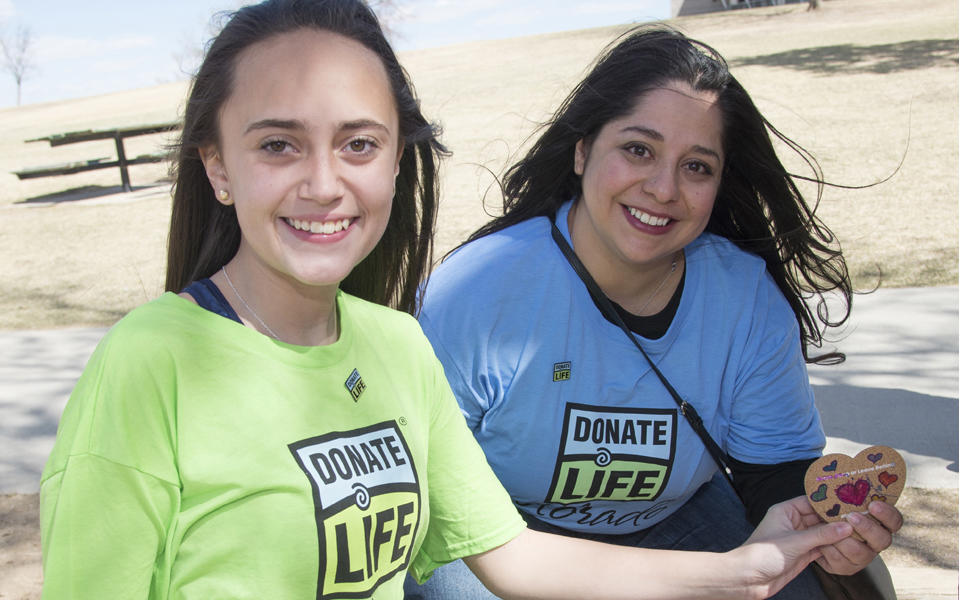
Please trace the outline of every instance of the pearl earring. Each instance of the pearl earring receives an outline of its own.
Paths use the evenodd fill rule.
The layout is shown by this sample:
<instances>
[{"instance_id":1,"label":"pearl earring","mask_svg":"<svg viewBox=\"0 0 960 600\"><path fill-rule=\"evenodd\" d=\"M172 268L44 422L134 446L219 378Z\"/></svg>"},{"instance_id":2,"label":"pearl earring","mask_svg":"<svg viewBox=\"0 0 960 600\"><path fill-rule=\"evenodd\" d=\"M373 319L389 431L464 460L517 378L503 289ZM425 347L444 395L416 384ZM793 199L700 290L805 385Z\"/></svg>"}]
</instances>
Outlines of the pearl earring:
<instances>
[{"instance_id":1,"label":"pearl earring","mask_svg":"<svg viewBox=\"0 0 960 600\"><path fill-rule=\"evenodd\" d=\"M221 202L226 202L229 198L229 193L226 189L222 189L218 191L218 197Z\"/></svg>"}]
</instances>

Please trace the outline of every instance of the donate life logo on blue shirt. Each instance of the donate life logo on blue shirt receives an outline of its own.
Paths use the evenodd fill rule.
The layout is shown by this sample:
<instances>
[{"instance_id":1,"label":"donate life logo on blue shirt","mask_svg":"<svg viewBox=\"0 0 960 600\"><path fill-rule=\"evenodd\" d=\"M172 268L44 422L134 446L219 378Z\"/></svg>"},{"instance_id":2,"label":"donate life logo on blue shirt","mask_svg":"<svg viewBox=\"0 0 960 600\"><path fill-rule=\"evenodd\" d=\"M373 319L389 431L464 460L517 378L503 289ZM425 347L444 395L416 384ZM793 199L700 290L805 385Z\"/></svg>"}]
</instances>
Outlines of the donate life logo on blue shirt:
<instances>
[{"instance_id":1,"label":"donate life logo on blue shirt","mask_svg":"<svg viewBox=\"0 0 960 600\"><path fill-rule=\"evenodd\" d=\"M644 409L600 407L567 403L562 430L562 438L553 478L545 502L561 504L600 500L617 501L632 500L653 501L659 496L669 481L676 443L677 413L672 409Z\"/></svg>"}]
</instances>

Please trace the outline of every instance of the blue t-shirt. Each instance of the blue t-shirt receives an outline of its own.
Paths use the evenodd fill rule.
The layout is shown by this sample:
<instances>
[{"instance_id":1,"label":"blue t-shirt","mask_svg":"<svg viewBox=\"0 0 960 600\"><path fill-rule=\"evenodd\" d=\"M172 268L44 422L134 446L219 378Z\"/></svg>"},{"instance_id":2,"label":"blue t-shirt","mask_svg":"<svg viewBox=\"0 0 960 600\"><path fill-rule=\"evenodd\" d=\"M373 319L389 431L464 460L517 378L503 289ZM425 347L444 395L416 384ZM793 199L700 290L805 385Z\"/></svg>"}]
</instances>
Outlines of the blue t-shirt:
<instances>
[{"instance_id":1,"label":"blue t-shirt","mask_svg":"<svg viewBox=\"0 0 960 600\"><path fill-rule=\"evenodd\" d=\"M495 471L520 509L540 519L577 532L628 533L648 528L676 511L718 468L643 357L618 327L604 318L550 236L550 221L540 216L466 244L437 268L426 285L420 322L439 357L469 425ZM676 315L664 337L642 341L646 351L684 399L695 405L712 437L734 458L747 463L770 464L818 456L826 443L808 380L796 318L759 257L744 252L725 239L705 232L685 249L685 285ZM569 201L558 213L557 224L568 241Z\"/></svg>"}]
</instances>

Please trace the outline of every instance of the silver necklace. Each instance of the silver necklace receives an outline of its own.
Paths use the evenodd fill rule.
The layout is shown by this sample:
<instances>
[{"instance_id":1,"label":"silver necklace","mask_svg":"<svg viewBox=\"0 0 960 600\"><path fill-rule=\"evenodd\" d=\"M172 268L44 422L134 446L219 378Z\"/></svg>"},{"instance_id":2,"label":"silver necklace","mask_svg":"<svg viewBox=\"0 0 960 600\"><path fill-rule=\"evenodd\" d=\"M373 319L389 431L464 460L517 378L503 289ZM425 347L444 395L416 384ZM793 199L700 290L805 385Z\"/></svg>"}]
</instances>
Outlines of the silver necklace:
<instances>
[{"instance_id":1,"label":"silver necklace","mask_svg":"<svg viewBox=\"0 0 960 600\"><path fill-rule=\"evenodd\" d=\"M225 269L225 265L220 268L225 277L227 282L231 289L246 309L259 323L268 333L273 338L279 340L279 336L267 325L244 299L240 294L234 285Z\"/></svg>"},{"instance_id":2,"label":"silver necklace","mask_svg":"<svg viewBox=\"0 0 960 600\"><path fill-rule=\"evenodd\" d=\"M635 314L640 315L657 295L677 268L678 264L678 256L682 255L678 253L674 257L672 262L670 271L666 274L652 294L648 298L646 302L640 308Z\"/></svg>"}]
</instances>

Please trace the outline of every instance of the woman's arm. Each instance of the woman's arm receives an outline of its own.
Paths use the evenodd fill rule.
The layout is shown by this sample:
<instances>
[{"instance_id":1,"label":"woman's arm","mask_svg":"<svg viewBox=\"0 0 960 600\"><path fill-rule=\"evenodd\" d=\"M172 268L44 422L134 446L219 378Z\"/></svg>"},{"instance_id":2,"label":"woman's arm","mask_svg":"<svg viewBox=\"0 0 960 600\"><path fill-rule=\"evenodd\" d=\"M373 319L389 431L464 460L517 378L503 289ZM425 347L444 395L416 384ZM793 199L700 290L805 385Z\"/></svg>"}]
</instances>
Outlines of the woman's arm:
<instances>
[{"instance_id":1,"label":"woman's arm","mask_svg":"<svg viewBox=\"0 0 960 600\"><path fill-rule=\"evenodd\" d=\"M748 521L756 528L770 507L778 503L805 493L803 485L805 474L809 465L816 461L815 457L770 464L754 464L742 462L732 457L728 457L728 463L732 471L734 487L745 506Z\"/></svg>"},{"instance_id":2,"label":"woman's arm","mask_svg":"<svg viewBox=\"0 0 960 600\"><path fill-rule=\"evenodd\" d=\"M870 517L852 514L849 521L860 538L850 537L834 545L822 548L823 556L816 562L828 572L838 575L849 575L857 572L866 566L882 551L892 544L892 534L901 528L903 521L901 513L894 507L882 502L873 502L868 506ZM731 458L730 463L733 471L735 487L746 505L749 520L756 525L771 505L804 492L803 481L807 468L814 460L808 459L770 465L759 465L744 463Z\"/></svg>"},{"instance_id":3,"label":"woman's arm","mask_svg":"<svg viewBox=\"0 0 960 600\"><path fill-rule=\"evenodd\" d=\"M44 583L43 598L99 599L112 598L145 599L149 597L158 557L163 553L168 524L179 498L179 490L175 485L99 456L85 454L71 456L65 469L48 477L41 486L41 527Z\"/></svg>"},{"instance_id":4,"label":"woman's arm","mask_svg":"<svg viewBox=\"0 0 960 600\"><path fill-rule=\"evenodd\" d=\"M804 362L799 326L783 297L768 281L758 286L753 304L751 335L740 352L741 360L732 404L730 429L724 447L735 459L731 460L735 484L746 506L750 522L757 522L765 513L767 506L803 493L803 482L808 460L819 455L825 439ZM902 518L896 509L885 504L872 508L871 516L849 521L862 540L852 537L822 551L824 556L817 562L829 572L840 575L855 573L870 563L877 554L892 543L892 534L901 527ZM777 464L761 464L774 459Z\"/></svg>"},{"instance_id":5,"label":"woman's arm","mask_svg":"<svg viewBox=\"0 0 960 600\"><path fill-rule=\"evenodd\" d=\"M99 344L72 393L59 423L57 438L42 477L40 493L40 516L45 598L148 598L158 559L162 555L172 517L180 504L180 485L176 465L174 437L175 409L165 398L162 382L171 382L173 370L153 331L131 328L129 317L116 325Z\"/></svg>"},{"instance_id":6,"label":"woman's arm","mask_svg":"<svg viewBox=\"0 0 960 600\"><path fill-rule=\"evenodd\" d=\"M774 506L745 545L726 553L688 552L644 549L603 544L578 538L551 535L527 530L509 542L488 552L464 559L480 580L494 593L508 599L565 598L696 599L762 599L774 594L812 561L821 557L820 547L836 543L851 534L852 528L846 523L822 524L803 496Z\"/></svg>"}]
</instances>

